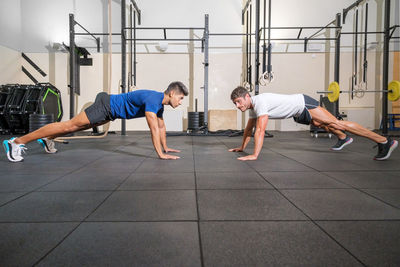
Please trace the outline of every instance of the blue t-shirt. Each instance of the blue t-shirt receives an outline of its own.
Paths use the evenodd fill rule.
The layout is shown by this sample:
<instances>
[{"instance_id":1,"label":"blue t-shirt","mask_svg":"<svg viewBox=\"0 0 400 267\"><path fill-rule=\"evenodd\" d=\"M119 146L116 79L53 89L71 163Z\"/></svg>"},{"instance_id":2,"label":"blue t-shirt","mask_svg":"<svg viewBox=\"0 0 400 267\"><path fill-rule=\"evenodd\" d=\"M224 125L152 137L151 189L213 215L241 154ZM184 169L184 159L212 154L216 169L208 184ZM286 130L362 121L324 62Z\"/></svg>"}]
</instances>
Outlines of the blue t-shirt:
<instances>
[{"instance_id":1,"label":"blue t-shirt","mask_svg":"<svg viewBox=\"0 0 400 267\"><path fill-rule=\"evenodd\" d=\"M143 117L145 116L145 112L152 112L161 118L163 114L163 106L162 102L164 97L164 93L151 90L137 90L127 93L120 94L114 95L110 95L110 103L111 113L114 119L120 118L121 119L129 119Z\"/></svg>"}]
</instances>

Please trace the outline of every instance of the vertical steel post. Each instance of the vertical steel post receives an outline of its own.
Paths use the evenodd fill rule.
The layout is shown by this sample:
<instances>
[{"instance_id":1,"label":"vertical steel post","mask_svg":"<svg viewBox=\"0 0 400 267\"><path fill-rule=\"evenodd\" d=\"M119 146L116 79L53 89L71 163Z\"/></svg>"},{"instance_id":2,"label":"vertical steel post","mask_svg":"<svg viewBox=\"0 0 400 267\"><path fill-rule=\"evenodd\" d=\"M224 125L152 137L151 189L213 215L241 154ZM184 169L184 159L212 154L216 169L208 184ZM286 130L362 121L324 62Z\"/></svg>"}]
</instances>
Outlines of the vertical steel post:
<instances>
[{"instance_id":1,"label":"vertical steel post","mask_svg":"<svg viewBox=\"0 0 400 267\"><path fill-rule=\"evenodd\" d=\"M126 93L126 40L125 36L126 18L126 2L125 0L121 0L121 89L122 93ZM126 135L126 120L122 118L121 123L121 135Z\"/></svg>"},{"instance_id":2,"label":"vertical steel post","mask_svg":"<svg viewBox=\"0 0 400 267\"><path fill-rule=\"evenodd\" d=\"M134 25L133 34L134 38L133 43L133 56L134 54L133 61L133 66L134 82L133 82L136 87L136 84L136 52L136 11L134 11L134 15L133 24Z\"/></svg>"},{"instance_id":3,"label":"vertical steel post","mask_svg":"<svg viewBox=\"0 0 400 267\"><path fill-rule=\"evenodd\" d=\"M208 131L208 76L209 56L209 15L207 14L206 13L205 17L204 40L204 120L205 132L207 135Z\"/></svg>"},{"instance_id":4,"label":"vertical steel post","mask_svg":"<svg viewBox=\"0 0 400 267\"><path fill-rule=\"evenodd\" d=\"M354 78L352 87L352 89L355 84L356 86L358 82L357 78L358 74L358 20L359 14L358 9L356 9L355 28L355 33L354 38L355 36L354 56ZM351 94L351 98L353 99L353 91Z\"/></svg>"},{"instance_id":5,"label":"vertical steel post","mask_svg":"<svg viewBox=\"0 0 400 267\"><path fill-rule=\"evenodd\" d=\"M248 82L249 80L249 12L247 9L246 14L246 76L245 81Z\"/></svg>"},{"instance_id":6,"label":"vertical steel post","mask_svg":"<svg viewBox=\"0 0 400 267\"><path fill-rule=\"evenodd\" d=\"M365 19L364 17L365 23L365 27L364 32L365 30L364 39L364 50L363 74L363 82L366 83L367 81L367 67L368 63L367 58L367 38L368 34L366 34L368 30L368 3L366 3L365 6Z\"/></svg>"},{"instance_id":7,"label":"vertical steel post","mask_svg":"<svg viewBox=\"0 0 400 267\"><path fill-rule=\"evenodd\" d=\"M265 73L266 71L266 49L267 51L266 42L266 38L265 34L266 28L266 0L264 0L263 3L263 37L263 49L262 68L262 72Z\"/></svg>"},{"instance_id":8,"label":"vertical steel post","mask_svg":"<svg viewBox=\"0 0 400 267\"><path fill-rule=\"evenodd\" d=\"M130 86L134 85L133 84L132 78L133 76L133 66L132 62L133 44L133 29L132 31L133 23L133 9L131 3L129 6L130 15L129 13L129 28L130 26L129 33L130 31L129 38L129 53L130 51L129 58L129 66L128 87L128 91L130 90Z\"/></svg>"},{"instance_id":9,"label":"vertical steel post","mask_svg":"<svg viewBox=\"0 0 400 267\"><path fill-rule=\"evenodd\" d=\"M250 2L249 10L250 8L249 15L249 35L250 33L249 40L249 70L248 68L249 77L248 81L250 85L250 89L252 86L252 5ZM251 92L251 89L250 90Z\"/></svg>"},{"instance_id":10,"label":"vertical steel post","mask_svg":"<svg viewBox=\"0 0 400 267\"><path fill-rule=\"evenodd\" d=\"M260 66L259 57L260 57L259 53L260 33L260 24L259 26L260 20L260 0L256 0L255 23L255 77L255 95L258 95L259 93L259 64Z\"/></svg>"},{"instance_id":11,"label":"vertical steel post","mask_svg":"<svg viewBox=\"0 0 400 267\"><path fill-rule=\"evenodd\" d=\"M341 34L341 30L342 29L338 28L335 31L335 39L336 37L335 43L334 72L334 81L340 84L339 80L340 78L340 54ZM337 27L341 27L341 13L337 13L336 15L336 19L335 26ZM339 114L339 98L334 104L335 114L333 115L338 116Z\"/></svg>"},{"instance_id":12,"label":"vertical steel post","mask_svg":"<svg viewBox=\"0 0 400 267\"><path fill-rule=\"evenodd\" d=\"M384 36L383 59L383 67L382 90L383 90L382 97L382 133L387 136L388 132L387 121L388 113L388 100L387 98L388 94L387 89L388 91L388 81L389 59L389 52L390 30L390 0L385 0L384 23Z\"/></svg>"},{"instance_id":13,"label":"vertical steel post","mask_svg":"<svg viewBox=\"0 0 400 267\"><path fill-rule=\"evenodd\" d=\"M76 57L75 50L75 32L74 28L75 24L74 16L73 14L69 14L69 41L70 45L69 45L70 67L70 118L71 120L74 116L75 103L74 102L76 84L75 69L78 66L75 66L76 62L75 61Z\"/></svg>"},{"instance_id":14,"label":"vertical steel post","mask_svg":"<svg viewBox=\"0 0 400 267\"><path fill-rule=\"evenodd\" d=\"M273 1L269 0L268 21L268 61L267 70L269 74L272 72L271 57L272 50L271 41L271 18L272 14L271 7L272 4L270 3Z\"/></svg>"}]
</instances>

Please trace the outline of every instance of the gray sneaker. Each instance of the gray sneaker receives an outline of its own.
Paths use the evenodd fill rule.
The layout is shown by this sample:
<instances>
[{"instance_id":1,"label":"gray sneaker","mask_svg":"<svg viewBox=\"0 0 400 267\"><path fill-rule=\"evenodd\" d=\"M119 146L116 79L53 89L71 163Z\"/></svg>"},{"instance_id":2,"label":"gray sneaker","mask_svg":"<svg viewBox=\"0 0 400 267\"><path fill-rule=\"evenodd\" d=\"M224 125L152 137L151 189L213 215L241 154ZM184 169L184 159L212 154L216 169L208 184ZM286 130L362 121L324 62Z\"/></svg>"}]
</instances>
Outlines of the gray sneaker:
<instances>
[{"instance_id":1,"label":"gray sneaker","mask_svg":"<svg viewBox=\"0 0 400 267\"><path fill-rule=\"evenodd\" d=\"M379 160L379 161L388 159L393 151L393 150L397 148L398 144L398 142L397 140L393 140L389 137L388 139L387 137L387 143L385 144L379 144L378 142L378 153L374 158L374 160Z\"/></svg>"},{"instance_id":2,"label":"gray sneaker","mask_svg":"<svg viewBox=\"0 0 400 267\"><path fill-rule=\"evenodd\" d=\"M53 140L45 138L40 138L42 139L37 139L37 142L44 148L46 152L52 154L57 152L57 149L55 147L55 142Z\"/></svg>"},{"instance_id":3,"label":"gray sneaker","mask_svg":"<svg viewBox=\"0 0 400 267\"><path fill-rule=\"evenodd\" d=\"M337 151L341 150L346 146L352 143L353 141L354 140L350 137L346 136L346 138L344 139L338 139L337 143L333 146L332 145L331 150Z\"/></svg>"}]
</instances>

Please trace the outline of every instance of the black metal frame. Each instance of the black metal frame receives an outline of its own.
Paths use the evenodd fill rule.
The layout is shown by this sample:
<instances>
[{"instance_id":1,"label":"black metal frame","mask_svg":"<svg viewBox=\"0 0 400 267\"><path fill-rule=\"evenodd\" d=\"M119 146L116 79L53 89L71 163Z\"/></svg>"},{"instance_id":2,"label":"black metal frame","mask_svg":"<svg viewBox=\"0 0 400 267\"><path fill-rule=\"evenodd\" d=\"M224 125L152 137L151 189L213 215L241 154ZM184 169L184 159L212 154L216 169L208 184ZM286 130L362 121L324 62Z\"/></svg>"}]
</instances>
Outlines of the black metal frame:
<instances>
[{"instance_id":1,"label":"black metal frame","mask_svg":"<svg viewBox=\"0 0 400 267\"><path fill-rule=\"evenodd\" d=\"M204 48L205 58L204 66L205 70L204 92L205 96L205 112L207 112L206 107L208 103L208 40L209 36L239 35L246 36L246 79L251 85L252 75L251 52L251 42L253 34L256 42L255 51L255 93L258 94L259 90L259 42L268 40L268 62L266 67L264 57L263 60L263 70L272 71L271 58L271 41L304 41L304 52L307 52L307 45L309 41L335 40L335 59L334 76L335 81L339 82L340 52L340 42L342 34L364 34L366 39L366 34L384 34L383 80L383 91L387 91L388 81L388 65L389 43L390 39L399 39L400 37L395 37L391 36L400 25L389 26L390 22L390 0L385 0L384 32L368 32L366 24L364 32L342 32L341 20L341 15L337 14L336 19L324 26L308 27L271 27L271 0L269 0L269 23L268 27L260 27L259 21L260 17L260 0L256 0L256 30L252 33L252 0L247 1L242 12L242 24L246 22L246 33L209 33L208 28L208 15L206 15L206 24L204 28L186 27L136 27L136 19L137 17L139 26L141 21L141 11L137 6L134 0L129 0L136 11L133 11L134 19L134 27L126 27L126 0L121 0L121 33L110 33L113 35L121 35L121 50L122 58L121 63L122 75L121 91L125 93L126 87L126 41L131 41L131 46L134 50L134 56L132 64L133 68L134 85L136 82L136 41L160 41L164 40L177 41L202 41L202 48ZM97 35L108 35L108 33L91 33L74 20L73 14L70 14L69 20L70 32L70 118L74 117L74 94L76 86L76 78L74 75L76 66L75 49L75 35L91 35L96 41L99 52L99 38L94 37ZM165 32L169 29L177 30L204 29L204 33L203 38L199 39L192 38L168 39ZM136 30L156 30L159 29L163 30L164 38L142 39L136 39ZM298 29L299 31L296 38L270 38L271 30L285 30ZM326 29L336 29L335 38L314 38L317 34ZM382 120L387 122L387 92L383 92L382 103ZM347 8L343 10L343 23L349 10L359 5L363 0L358 0ZM307 37L300 38L301 34L304 29L318 29L315 33ZM74 25L80 26L87 33L75 33ZM125 38L125 30L131 30L131 37L133 32L134 38ZM125 120L122 120L122 135L126 135ZM383 123L382 133L387 135L387 124ZM336 115L339 115L339 101L336 104ZM265 38L265 30L268 30L268 38ZM264 32L264 38L259 38L263 30ZM266 0L264 0L264 14L265 12ZM205 113L205 123L207 126L207 117ZM328 26L334 23L336 26Z\"/></svg>"},{"instance_id":2,"label":"black metal frame","mask_svg":"<svg viewBox=\"0 0 400 267\"><path fill-rule=\"evenodd\" d=\"M63 44L64 46L68 48L69 52L70 66L69 70L70 82L69 86L70 90L70 120L75 116L75 93L79 94L80 88L79 83L79 67L80 69L79 56L76 50L80 48L76 46L75 40L75 36L82 35L88 35L92 37L96 42L97 48L97 52L100 52L100 38L94 35L107 35L103 33L93 33L89 32L86 28L76 21L73 14L69 14L69 47ZM75 32L75 25L79 26L79 27L85 31L85 33Z\"/></svg>"},{"instance_id":3,"label":"black metal frame","mask_svg":"<svg viewBox=\"0 0 400 267\"><path fill-rule=\"evenodd\" d=\"M388 91L388 82L389 60L389 44L391 39L397 39L400 37L392 37L395 30L400 27L400 25L396 25L390 26L390 8L391 0L385 0L384 13L384 27L383 31L373 32L367 32L367 23L365 26L365 32L343 32L340 34L352 34L358 36L358 34L364 34L366 39L366 34L384 34L383 56L382 73L382 124L382 135L388 135L388 129L387 125L388 119L388 97L387 99ZM343 9L343 23L345 23L345 18L348 12L352 9L358 6L358 5L365 0L358 0L347 8ZM364 64L366 64L366 54L364 54ZM358 24L358 18L356 22ZM363 68L366 69L366 66ZM365 7L368 8L368 6Z\"/></svg>"},{"instance_id":4,"label":"black metal frame","mask_svg":"<svg viewBox=\"0 0 400 267\"><path fill-rule=\"evenodd\" d=\"M259 40L260 31L268 30L269 35L272 29L278 29L282 30L287 29L300 29L296 38L271 38L268 36L268 46L270 49L270 41L278 40L281 41L304 41L304 52L307 52L307 45L310 40L335 40L335 57L334 78L336 82L339 82L340 54L340 43L342 34L349 34L358 36L360 34L364 34L365 41L368 34L384 34L383 68L382 89L383 94L382 101L382 122L383 120L382 134L386 135L388 134L387 125L388 102L387 97L388 91L389 45L390 39L400 39L400 37L393 37L395 30L400 27L400 25L396 25L390 26L390 0L385 0L384 23L384 31L367 32L367 23L365 26L365 31L347 32L341 32L342 27L340 20L342 17L344 23L348 12L365 0L358 0L351 5L343 10L343 17L340 13L336 15L336 19L329 23L323 27L271 27L271 25L261 28L256 26L255 32L256 46L256 51L258 51L259 43L260 40L265 41L265 33L263 38ZM335 38L313 38L324 29L336 29ZM259 75L258 71L259 59L259 53L255 52L256 69L255 74L255 93L258 94L258 79ZM308 37L300 38L303 29L318 29L318 31ZM259 0L256 0L256 25L259 25L259 19L260 9ZM242 12L242 24L244 24L244 12L247 12L249 5L251 9L251 0L248 0ZM335 116L339 116L339 102L337 101L335 108L336 112ZM364 53L364 73L366 70L366 56ZM250 31L246 31L246 36L252 36L251 29ZM268 60L272 59L270 53L268 56ZM268 67L272 67L269 60ZM335 23L335 26L330 26L328 25ZM266 4L266 0L264 0L264 7ZM249 49L246 49L246 53L248 53ZM269 14L271 11L270 7ZM366 73L363 77L365 78Z\"/></svg>"},{"instance_id":5,"label":"black metal frame","mask_svg":"<svg viewBox=\"0 0 400 267\"><path fill-rule=\"evenodd\" d=\"M204 97L204 124L202 128L203 134L208 134L208 78L209 56L208 57L209 47L208 43L209 41L209 17L206 13L204 27L136 27L136 24L134 20L133 27L126 27L124 23L122 23L123 27L121 29L121 44L123 44L127 41L131 41L131 47L133 42L134 57L133 62L129 63L134 66L133 70L134 82L136 86L136 41L200 41L202 45L202 52L204 52ZM167 38L167 30L203 30L203 38ZM165 38L136 38L136 30L162 30L163 36ZM122 87L125 83L126 63L122 63ZM125 38L125 30L132 30L134 37L132 38ZM122 56L122 62L126 61L126 51L121 52ZM125 135L125 129L126 128L122 127L121 132L122 135ZM126 12L124 7L122 6L121 14ZM121 15L122 18L125 15Z\"/></svg>"},{"instance_id":6,"label":"black metal frame","mask_svg":"<svg viewBox=\"0 0 400 267\"><path fill-rule=\"evenodd\" d=\"M382 91L383 89L382 96L382 133L387 136L388 133L388 129L387 125L388 119L388 82L389 60L389 53L390 31L390 0L385 0L384 15L384 36L383 59L383 66L382 87Z\"/></svg>"}]
</instances>

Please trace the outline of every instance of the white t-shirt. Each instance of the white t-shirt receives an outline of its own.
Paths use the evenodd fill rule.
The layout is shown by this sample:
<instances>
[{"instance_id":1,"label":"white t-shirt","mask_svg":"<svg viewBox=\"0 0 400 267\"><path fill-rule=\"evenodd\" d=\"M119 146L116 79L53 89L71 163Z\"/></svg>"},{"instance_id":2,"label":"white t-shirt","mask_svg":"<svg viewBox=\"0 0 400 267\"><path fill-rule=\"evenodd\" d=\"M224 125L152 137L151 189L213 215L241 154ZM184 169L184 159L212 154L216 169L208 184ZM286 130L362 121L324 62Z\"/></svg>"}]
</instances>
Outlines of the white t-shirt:
<instances>
[{"instance_id":1,"label":"white t-shirt","mask_svg":"<svg viewBox=\"0 0 400 267\"><path fill-rule=\"evenodd\" d=\"M300 115L303 111L305 107L305 103L303 94L294 94L288 95L282 94L266 93L256 95L251 97L253 108L254 109L250 109L249 116L251 118L256 118L263 115L267 115L271 119L284 119L292 117L296 117Z\"/></svg>"}]
</instances>

